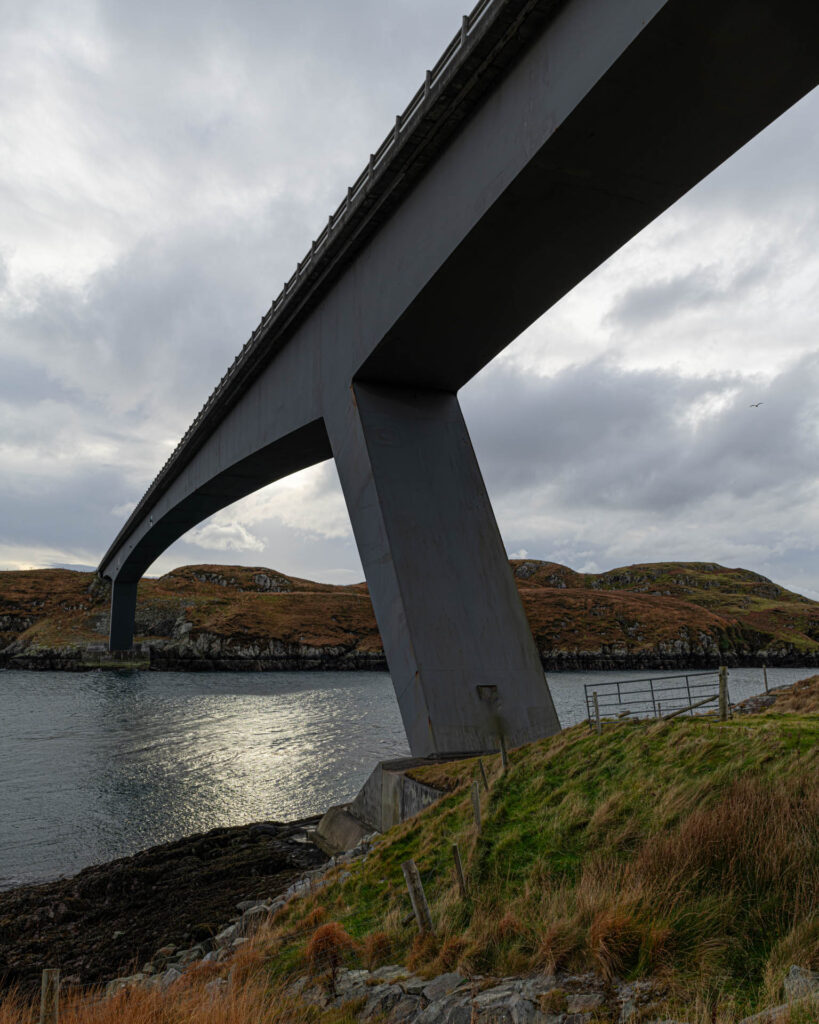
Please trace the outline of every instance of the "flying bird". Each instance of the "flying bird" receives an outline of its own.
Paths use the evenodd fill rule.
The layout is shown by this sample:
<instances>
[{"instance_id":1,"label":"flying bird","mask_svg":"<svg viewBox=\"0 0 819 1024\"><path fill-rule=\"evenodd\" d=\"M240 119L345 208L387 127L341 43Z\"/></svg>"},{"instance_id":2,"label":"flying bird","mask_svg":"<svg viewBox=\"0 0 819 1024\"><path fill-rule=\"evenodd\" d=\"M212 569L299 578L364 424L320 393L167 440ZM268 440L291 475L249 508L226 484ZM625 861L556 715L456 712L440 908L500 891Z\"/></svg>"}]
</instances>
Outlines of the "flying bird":
<instances>
[{"instance_id":1,"label":"flying bird","mask_svg":"<svg viewBox=\"0 0 819 1024\"><path fill-rule=\"evenodd\" d=\"M762 402L759 402L755 403L751 403L749 407L753 408L757 408L763 404L765 404Z\"/></svg>"}]
</instances>

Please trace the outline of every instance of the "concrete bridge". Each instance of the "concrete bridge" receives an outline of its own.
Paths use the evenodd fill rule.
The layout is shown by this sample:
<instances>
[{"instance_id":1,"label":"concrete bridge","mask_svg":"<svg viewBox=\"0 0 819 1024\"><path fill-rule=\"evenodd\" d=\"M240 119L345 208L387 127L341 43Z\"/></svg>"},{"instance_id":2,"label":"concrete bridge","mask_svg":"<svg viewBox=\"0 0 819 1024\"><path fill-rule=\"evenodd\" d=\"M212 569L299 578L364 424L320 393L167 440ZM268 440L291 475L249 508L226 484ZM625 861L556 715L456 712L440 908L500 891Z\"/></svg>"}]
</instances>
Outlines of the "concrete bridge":
<instances>
[{"instance_id":1,"label":"concrete bridge","mask_svg":"<svg viewBox=\"0 0 819 1024\"><path fill-rule=\"evenodd\" d=\"M100 572L113 581L110 647L131 647L138 580L167 546L206 517L259 488L321 460L335 459L411 748L415 755L494 748L500 731L512 745L554 732L558 723L456 396L459 388L556 301L695 184L817 84L819 77L819 5L813 0L481 0L325 227L138 505L100 563Z\"/></svg>"}]
</instances>

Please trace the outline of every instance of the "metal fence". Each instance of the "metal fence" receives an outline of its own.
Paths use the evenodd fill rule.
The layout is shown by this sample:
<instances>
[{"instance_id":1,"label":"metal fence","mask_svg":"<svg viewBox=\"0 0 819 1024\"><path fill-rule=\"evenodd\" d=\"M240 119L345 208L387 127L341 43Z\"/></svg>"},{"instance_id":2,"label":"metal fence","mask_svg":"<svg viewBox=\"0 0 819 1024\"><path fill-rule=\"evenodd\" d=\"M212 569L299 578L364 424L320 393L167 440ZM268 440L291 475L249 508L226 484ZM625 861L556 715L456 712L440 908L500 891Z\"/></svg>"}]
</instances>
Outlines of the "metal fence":
<instances>
[{"instance_id":1,"label":"metal fence","mask_svg":"<svg viewBox=\"0 0 819 1024\"><path fill-rule=\"evenodd\" d=\"M584 686L588 721L591 728L599 719L658 718L681 714L707 714L720 708L720 671L712 671L677 675L591 683ZM730 714L730 698L728 693L726 671L725 700Z\"/></svg>"}]
</instances>

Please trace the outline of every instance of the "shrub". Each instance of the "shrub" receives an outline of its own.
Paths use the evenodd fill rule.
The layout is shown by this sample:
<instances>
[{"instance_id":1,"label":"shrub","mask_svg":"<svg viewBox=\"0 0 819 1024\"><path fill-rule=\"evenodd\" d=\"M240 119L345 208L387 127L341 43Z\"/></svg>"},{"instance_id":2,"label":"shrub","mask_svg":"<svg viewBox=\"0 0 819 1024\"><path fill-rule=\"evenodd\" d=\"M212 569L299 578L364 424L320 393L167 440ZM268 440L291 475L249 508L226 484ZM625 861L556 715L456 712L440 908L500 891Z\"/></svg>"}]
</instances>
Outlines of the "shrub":
<instances>
[{"instance_id":1,"label":"shrub","mask_svg":"<svg viewBox=\"0 0 819 1024\"><path fill-rule=\"evenodd\" d=\"M357 948L355 941L338 922L329 922L318 927L311 937L306 947L305 954L311 972L316 976L324 979L331 994L336 995L336 984L339 970Z\"/></svg>"}]
</instances>

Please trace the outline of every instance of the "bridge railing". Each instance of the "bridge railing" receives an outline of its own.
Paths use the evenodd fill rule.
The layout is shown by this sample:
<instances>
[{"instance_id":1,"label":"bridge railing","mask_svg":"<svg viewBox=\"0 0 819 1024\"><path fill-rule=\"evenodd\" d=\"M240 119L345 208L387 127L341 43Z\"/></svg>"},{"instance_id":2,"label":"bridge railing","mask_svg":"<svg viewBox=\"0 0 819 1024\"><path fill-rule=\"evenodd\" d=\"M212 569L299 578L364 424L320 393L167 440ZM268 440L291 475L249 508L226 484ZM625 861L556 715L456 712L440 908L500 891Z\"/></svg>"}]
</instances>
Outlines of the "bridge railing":
<instances>
[{"instance_id":1,"label":"bridge railing","mask_svg":"<svg viewBox=\"0 0 819 1024\"><path fill-rule=\"evenodd\" d=\"M394 127L369 158L368 164L348 189L346 195L335 211L331 213L326 224L267 311L155 477L121 532L126 533L132 520L136 520L144 506L159 486L160 482L243 365L252 355L262 341L262 337L281 315L309 271L326 252L327 247L369 194L373 184L390 162L409 131L426 110L449 75L462 61L475 38L477 30L509 0L479 0L471 12L463 17L460 30L431 69L426 72L425 80L402 113L397 115Z\"/></svg>"},{"instance_id":2,"label":"bridge railing","mask_svg":"<svg viewBox=\"0 0 819 1024\"><path fill-rule=\"evenodd\" d=\"M645 718L666 717L675 713L701 714L716 710L720 699L719 671L688 673L678 675L607 681L584 684L585 698L589 725L593 726L598 719ZM730 697L726 689L726 702L730 709Z\"/></svg>"}]
</instances>

